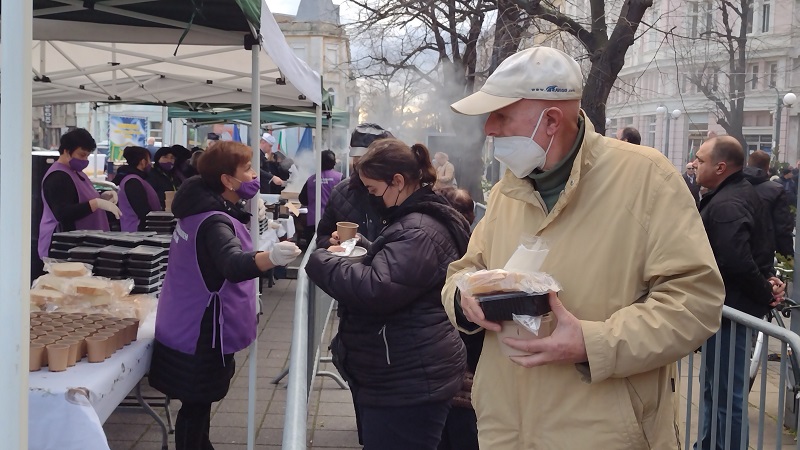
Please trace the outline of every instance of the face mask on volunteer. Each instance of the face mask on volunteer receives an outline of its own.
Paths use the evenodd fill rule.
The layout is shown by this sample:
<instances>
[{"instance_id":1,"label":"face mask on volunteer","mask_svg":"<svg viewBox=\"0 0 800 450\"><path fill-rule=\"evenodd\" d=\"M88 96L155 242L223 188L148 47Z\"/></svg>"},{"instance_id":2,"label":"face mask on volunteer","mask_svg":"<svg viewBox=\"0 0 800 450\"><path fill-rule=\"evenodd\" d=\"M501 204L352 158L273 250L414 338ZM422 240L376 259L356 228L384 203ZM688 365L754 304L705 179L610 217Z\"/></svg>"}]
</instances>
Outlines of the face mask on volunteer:
<instances>
[{"instance_id":1,"label":"face mask on volunteer","mask_svg":"<svg viewBox=\"0 0 800 450\"><path fill-rule=\"evenodd\" d=\"M252 199L260 190L260 181L257 177L251 181L241 181L234 177L231 177L240 182L240 186L234 190L240 198L247 200Z\"/></svg>"},{"instance_id":2,"label":"face mask on volunteer","mask_svg":"<svg viewBox=\"0 0 800 450\"><path fill-rule=\"evenodd\" d=\"M536 134L545 114L550 109L545 109L541 113L531 137L518 136L500 137L494 137L494 157L500 162L506 165L516 177L523 178L527 176L535 170L542 168L545 164L547 154L551 148L554 136L551 136L547 149L543 149L540 145L535 142L533 138Z\"/></svg>"}]
</instances>

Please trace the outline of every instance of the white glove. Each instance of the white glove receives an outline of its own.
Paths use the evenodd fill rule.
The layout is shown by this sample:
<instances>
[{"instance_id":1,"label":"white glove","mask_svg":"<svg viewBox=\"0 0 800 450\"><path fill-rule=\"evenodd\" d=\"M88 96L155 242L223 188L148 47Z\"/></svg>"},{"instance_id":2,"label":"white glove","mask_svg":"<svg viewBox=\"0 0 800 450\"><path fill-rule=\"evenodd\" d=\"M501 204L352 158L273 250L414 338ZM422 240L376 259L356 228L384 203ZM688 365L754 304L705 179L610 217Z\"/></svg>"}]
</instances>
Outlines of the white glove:
<instances>
[{"instance_id":1,"label":"white glove","mask_svg":"<svg viewBox=\"0 0 800 450\"><path fill-rule=\"evenodd\" d=\"M292 262L300 255L301 251L293 242L286 241L275 244L269 254L270 261L276 266L284 266Z\"/></svg>"},{"instance_id":2,"label":"white glove","mask_svg":"<svg viewBox=\"0 0 800 450\"><path fill-rule=\"evenodd\" d=\"M122 214L119 208L113 203L107 200L101 198L97 198L96 201L97 208L107 211L112 213L118 220Z\"/></svg>"},{"instance_id":3,"label":"white glove","mask_svg":"<svg viewBox=\"0 0 800 450\"><path fill-rule=\"evenodd\" d=\"M281 228L281 223L278 221L271 219L268 222L268 226L270 229L277 230Z\"/></svg>"},{"instance_id":4,"label":"white glove","mask_svg":"<svg viewBox=\"0 0 800 450\"><path fill-rule=\"evenodd\" d=\"M100 198L107 200L115 204L118 204L118 194L114 191L105 191L100 194Z\"/></svg>"},{"instance_id":5,"label":"white glove","mask_svg":"<svg viewBox=\"0 0 800 450\"><path fill-rule=\"evenodd\" d=\"M260 222L266 219L267 212L265 202L260 198L258 198L258 218L259 222Z\"/></svg>"}]
</instances>

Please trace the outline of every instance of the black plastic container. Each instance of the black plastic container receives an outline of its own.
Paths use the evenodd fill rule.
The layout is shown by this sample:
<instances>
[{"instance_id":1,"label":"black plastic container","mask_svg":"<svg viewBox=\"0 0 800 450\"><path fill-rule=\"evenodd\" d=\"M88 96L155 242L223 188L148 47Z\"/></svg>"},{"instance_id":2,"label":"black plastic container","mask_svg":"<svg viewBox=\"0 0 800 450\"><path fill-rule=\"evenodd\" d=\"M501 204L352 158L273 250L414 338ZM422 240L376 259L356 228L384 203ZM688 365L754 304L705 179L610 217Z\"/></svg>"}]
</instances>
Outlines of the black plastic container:
<instances>
[{"instance_id":1,"label":"black plastic container","mask_svg":"<svg viewBox=\"0 0 800 450\"><path fill-rule=\"evenodd\" d=\"M161 211L152 211L147 214L146 219L146 223L157 222L170 222L177 221L175 217L171 212Z\"/></svg>"},{"instance_id":2,"label":"black plastic container","mask_svg":"<svg viewBox=\"0 0 800 450\"><path fill-rule=\"evenodd\" d=\"M126 259L131 249L127 247L110 245L100 249L98 253L98 257L110 260L122 260Z\"/></svg>"},{"instance_id":3,"label":"black plastic container","mask_svg":"<svg viewBox=\"0 0 800 450\"><path fill-rule=\"evenodd\" d=\"M158 234L154 234L154 235L147 238L143 240L143 245L165 248L169 248L172 239L171 235Z\"/></svg>"},{"instance_id":4,"label":"black plastic container","mask_svg":"<svg viewBox=\"0 0 800 450\"><path fill-rule=\"evenodd\" d=\"M160 277L165 270L162 269L163 265L159 265L152 268L143 268L129 267L128 272L132 277L143 278ZM151 284L150 282L145 284Z\"/></svg>"},{"instance_id":5,"label":"black plastic container","mask_svg":"<svg viewBox=\"0 0 800 450\"><path fill-rule=\"evenodd\" d=\"M156 269L161 270L160 268L167 263L167 256L163 256L154 260L136 260L132 259L128 260L127 265L128 269L143 269L152 270Z\"/></svg>"},{"instance_id":6,"label":"black plastic container","mask_svg":"<svg viewBox=\"0 0 800 450\"><path fill-rule=\"evenodd\" d=\"M168 254L168 249L160 247L154 247L141 245L131 249L128 255L130 261L155 261Z\"/></svg>"},{"instance_id":7,"label":"black plastic container","mask_svg":"<svg viewBox=\"0 0 800 450\"><path fill-rule=\"evenodd\" d=\"M102 257L98 257L95 262L95 267L100 267L112 269L124 269L126 265L125 259L107 259Z\"/></svg>"},{"instance_id":8,"label":"black plastic container","mask_svg":"<svg viewBox=\"0 0 800 450\"><path fill-rule=\"evenodd\" d=\"M135 286L148 286L157 284L160 282L161 278L160 274L156 274L156 275L148 277L140 277L132 276L133 281Z\"/></svg>"},{"instance_id":9,"label":"black plastic container","mask_svg":"<svg viewBox=\"0 0 800 450\"><path fill-rule=\"evenodd\" d=\"M52 242L61 242L73 244L73 246L81 244L87 236L87 232L84 230L77 231L63 232L54 233L52 236Z\"/></svg>"},{"instance_id":10,"label":"black plastic container","mask_svg":"<svg viewBox=\"0 0 800 450\"><path fill-rule=\"evenodd\" d=\"M79 247L74 247L68 251L70 258L78 260L89 260L94 261L98 257L99 249L94 247L86 246L81 246Z\"/></svg>"},{"instance_id":11,"label":"black plastic container","mask_svg":"<svg viewBox=\"0 0 800 450\"><path fill-rule=\"evenodd\" d=\"M66 261L69 259L69 255L68 251L63 250L51 249L49 252L49 257L60 261Z\"/></svg>"},{"instance_id":12,"label":"black plastic container","mask_svg":"<svg viewBox=\"0 0 800 450\"><path fill-rule=\"evenodd\" d=\"M151 285L145 286L135 285L131 292L133 294L149 294L154 293L160 291L163 281L159 281L156 283Z\"/></svg>"},{"instance_id":13,"label":"black plastic container","mask_svg":"<svg viewBox=\"0 0 800 450\"><path fill-rule=\"evenodd\" d=\"M519 315L536 316L540 316L549 313L551 310L549 303L548 294L530 294L519 291L507 293L481 295L475 296L483 311L486 320L497 322L513 320L513 314Z\"/></svg>"},{"instance_id":14,"label":"black plastic container","mask_svg":"<svg viewBox=\"0 0 800 450\"><path fill-rule=\"evenodd\" d=\"M93 269L94 275L98 276L110 278L117 278L122 277L125 273L125 269L121 267L119 268L114 268L95 266Z\"/></svg>"}]
</instances>

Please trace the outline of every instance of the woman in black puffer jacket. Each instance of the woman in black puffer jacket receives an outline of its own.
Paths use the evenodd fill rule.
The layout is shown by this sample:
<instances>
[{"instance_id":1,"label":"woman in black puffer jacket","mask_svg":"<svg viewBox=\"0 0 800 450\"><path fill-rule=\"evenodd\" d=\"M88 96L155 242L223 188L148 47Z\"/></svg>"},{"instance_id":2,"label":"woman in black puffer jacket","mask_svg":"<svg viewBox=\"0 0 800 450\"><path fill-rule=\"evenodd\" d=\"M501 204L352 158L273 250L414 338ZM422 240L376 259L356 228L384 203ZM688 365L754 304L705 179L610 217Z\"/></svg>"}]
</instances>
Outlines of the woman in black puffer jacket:
<instances>
[{"instance_id":1,"label":"woman in black puffer jacket","mask_svg":"<svg viewBox=\"0 0 800 450\"><path fill-rule=\"evenodd\" d=\"M358 173L381 214L385 227L374 243L366 243L369 251L362 263L331 255L327 250L319 250L311 255L306 270L309 276L319 287L339 301L340 326L338 334L331 345L337 367L352 388L362 442L366 450L437 449L453 395L460 390L466 363L464 346L457 332L448 320L440 298L448 265L463 256L468 242L469 227L465 219L431 190L436 178L428 150L419 143L410 148L399 140L387 139L374 142L358 165Z\"/></svg>"}]
</instances>

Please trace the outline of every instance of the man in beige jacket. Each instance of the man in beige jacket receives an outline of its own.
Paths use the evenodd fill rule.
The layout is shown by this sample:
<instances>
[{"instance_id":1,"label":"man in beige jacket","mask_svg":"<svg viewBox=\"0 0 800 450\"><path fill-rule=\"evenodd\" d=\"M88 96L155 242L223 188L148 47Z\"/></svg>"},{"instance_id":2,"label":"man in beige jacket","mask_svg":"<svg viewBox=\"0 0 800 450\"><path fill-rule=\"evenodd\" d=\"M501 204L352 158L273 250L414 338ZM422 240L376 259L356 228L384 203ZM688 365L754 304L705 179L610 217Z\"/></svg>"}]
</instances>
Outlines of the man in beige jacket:
<instances>
[{"instance_id":1,"label":"man in beige jacket","mask_svg":"<svg viewBox=\"0 0 800 450\"><path fill-rule=\"evenodd\" d=\"M719 328L724 287L696 206L676 168L658 151L604 137L596 132L579 107L583 79L578 64L569 56L553 48L537 47L517 53L504 61L480 91L452 105L456 112L472 115L489 113L484 132L494 138L496 158L510 168L491 193L485 218L476 227L465 257L451 265L442 298L452 322L463 332L487 331L473 390L481 449L679 449L680 436L678 415L679 389L675 362L698 347ZM503 268L526 234L540 236L549 243L550 252L541 269L555 276L564 289L557 296L551 293L550 302L557 324L550 336L528 340L504 339L505 343L531 356L509 358L500 353L499 324L486 321L476 299L459 294L455 281L471 270Z\"/></svg>"}]
</instances>

